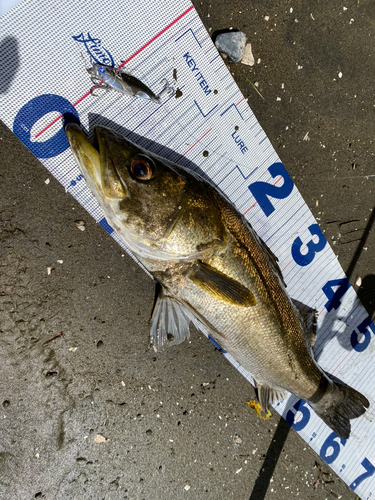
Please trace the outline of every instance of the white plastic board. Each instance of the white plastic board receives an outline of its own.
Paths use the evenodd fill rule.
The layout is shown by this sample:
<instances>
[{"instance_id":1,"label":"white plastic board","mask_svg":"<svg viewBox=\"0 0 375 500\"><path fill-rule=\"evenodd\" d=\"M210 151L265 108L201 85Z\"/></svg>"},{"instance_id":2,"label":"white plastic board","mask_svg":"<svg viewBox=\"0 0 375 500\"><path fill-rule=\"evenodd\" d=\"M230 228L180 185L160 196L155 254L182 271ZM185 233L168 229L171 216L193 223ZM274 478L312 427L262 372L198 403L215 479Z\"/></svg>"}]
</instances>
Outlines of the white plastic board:
<instances>
[{"instance_id":1,"label":"white plastic board","mask_svg":"<svg viewBox=\"0 0 375 500\"><path fill-rule=\"evenodd\" d=\"M0 95L0 117L61 183L116 240L121 243L106 222L75 164L62 128L61 113L74 113L86 129L91 131L94 123L107 125L160 155L188 168L192 168L192 162L226 194L277 256L291 296L319 312L319 325L315 350L320 366L363 393L372 404L364 417L352 421L352 436L346 441L338 438L305 403L292 396L275 407L303 438L362 499L369 499L375 489L375 427L371 424L375 414L374 394L375 384L373 356L375 327L357 298L325 237L235 83L218 53L189 0L172 2L136 0L123 3L116 0L52 1L26 0L0 18L0 31L4 57L9 69L9 78L4 83L6 91ZM89 92L91 85L81 54L87 51L100 63L120 65L124 60L126 69L149 86L157 94L164 77L172 84L177 73L175 85L183 93L179 98L163 96L161 104L119 94L113 91L94 97ZM251 377L225 352L230 362L251 382Z\"/></svg>"}]
</instances>

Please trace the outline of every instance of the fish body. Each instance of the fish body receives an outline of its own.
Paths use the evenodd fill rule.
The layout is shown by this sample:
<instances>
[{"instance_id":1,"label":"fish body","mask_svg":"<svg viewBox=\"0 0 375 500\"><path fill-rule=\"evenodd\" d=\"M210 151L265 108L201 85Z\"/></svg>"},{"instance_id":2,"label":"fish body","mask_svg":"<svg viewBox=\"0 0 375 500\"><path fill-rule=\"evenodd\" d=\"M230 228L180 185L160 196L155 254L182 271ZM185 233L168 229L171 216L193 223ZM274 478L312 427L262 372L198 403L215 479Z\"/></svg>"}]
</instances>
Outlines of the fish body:
<instances>
[{"instance_id":1,"label":"fish body","mask_svg":"<svg viewBox=\"0 0 375 500\"><path fill-rule=\"evenodd\" d=\"M98 149L94 148L77 125L70 124L66 128L66 133L77 162L89 186L115 231L139 260L152 274L161 286L152 317L150 337L152 346L157 350L179 343L189 338L189 322L196 317L212 337L255 379L260 403L264 410L271 404L286 396L287 391L308 402L316 412L340 437L347 439L350 434L350 420L363 414L369 405L367 398L350 387L329 377L316 363L312 349L315 332L315 313L302 314L288 295L276 258L245 219L235 210L226 197L197 175L147 152L104 127L95 127L95 139Z\"/></svg>"}]
</instances>

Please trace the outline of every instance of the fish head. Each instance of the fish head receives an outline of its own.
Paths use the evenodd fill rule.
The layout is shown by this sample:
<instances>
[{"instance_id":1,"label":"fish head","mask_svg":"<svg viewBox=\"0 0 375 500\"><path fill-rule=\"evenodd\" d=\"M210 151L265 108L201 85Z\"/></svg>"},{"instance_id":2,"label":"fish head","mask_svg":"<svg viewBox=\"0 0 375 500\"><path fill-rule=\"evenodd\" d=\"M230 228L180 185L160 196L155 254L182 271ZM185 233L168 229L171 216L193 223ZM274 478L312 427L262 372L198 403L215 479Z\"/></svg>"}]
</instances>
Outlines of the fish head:
<instances>
[{"instance_id":1,"label":"fish head","mask_svg":"<svg viewBox=\"0 0 375 500\"><path fill-rule=\"evenodd\" d=\"M147 152L106 127L96 126L94 130L94 146L78 125L73 123L66 126L66 134L76 161L88 186L99 203L110 224L131 250L139 256L167 259L176 258L183 258L195 252L198 244L204 245L209 234L216 229L209 216L202 223L203 217L198 217L195 222L194 212L206 209L203 202L196 199L199 186L192 186L188 175L162 159ZM208 227L200 227L196 238L190 234L198 222ZM187 213L186 208L191 206L198 205ZM185 232L190 229L189 236Z\"/></svg>"}]
</instances>

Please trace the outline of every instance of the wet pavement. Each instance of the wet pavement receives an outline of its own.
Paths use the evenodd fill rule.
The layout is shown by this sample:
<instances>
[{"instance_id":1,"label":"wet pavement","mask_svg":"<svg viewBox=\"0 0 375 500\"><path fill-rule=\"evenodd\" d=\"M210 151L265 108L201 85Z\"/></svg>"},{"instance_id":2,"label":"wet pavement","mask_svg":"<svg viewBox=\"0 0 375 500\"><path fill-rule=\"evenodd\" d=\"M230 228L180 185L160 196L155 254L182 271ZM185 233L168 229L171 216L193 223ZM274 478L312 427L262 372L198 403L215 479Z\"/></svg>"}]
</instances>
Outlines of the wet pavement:
<instances>
[{"instance_id":1,"label":"wet pavement","mask_svg":"<svg viewBox=\"0 0 375 500\"><path fill-rule=\"evenodd\" d=\"M158 355L148 349L149 318L154 298L154 283L62 187L3 124L0 128L0 475L0 498L5 500L60 499L223 499L250 500L303 498L308 499L355 499L355 495L277 414L269 422L261 421L245 402L254 397L254 389L199 332L193 330L190 341ZM375 54L375 4L370 1L235 1L197 2L196 8L208 30L219 30L233 26L245 32L251 45L256 65L228 64L229 69L318 222L371 315L374 311L374 206L375 202L373 61ZM77 221L85 221L84 232L77 227Z\"/></svg>"}]
</instances>

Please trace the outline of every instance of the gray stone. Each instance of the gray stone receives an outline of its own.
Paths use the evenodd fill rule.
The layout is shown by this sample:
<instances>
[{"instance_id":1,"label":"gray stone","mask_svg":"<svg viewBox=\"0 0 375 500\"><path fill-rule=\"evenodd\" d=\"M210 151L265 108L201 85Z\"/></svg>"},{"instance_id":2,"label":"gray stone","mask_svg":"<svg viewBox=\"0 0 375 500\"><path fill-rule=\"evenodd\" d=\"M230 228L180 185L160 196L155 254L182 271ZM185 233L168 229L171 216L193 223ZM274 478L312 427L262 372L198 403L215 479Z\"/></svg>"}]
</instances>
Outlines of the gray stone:
<instances>
[{"instance_id":1,"label":"gray stone","mask_svg":"<svg viewBox=\"0 0 375 500\"><path fill-rule=\"evenodd\" d=\"M215 41L215 45L220 53L225 54L231 61L235 62L239 62L242 58L244 53L246 42L246 35L242 32L228 32L226 33L222 33L218 35Z\"/></svg>"}]
</instances>

